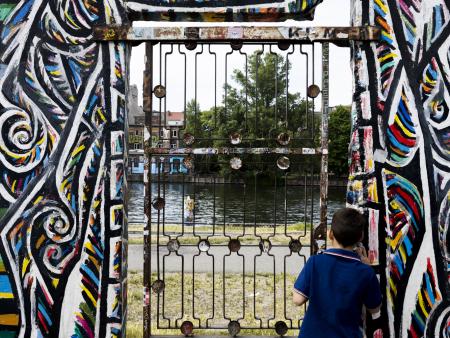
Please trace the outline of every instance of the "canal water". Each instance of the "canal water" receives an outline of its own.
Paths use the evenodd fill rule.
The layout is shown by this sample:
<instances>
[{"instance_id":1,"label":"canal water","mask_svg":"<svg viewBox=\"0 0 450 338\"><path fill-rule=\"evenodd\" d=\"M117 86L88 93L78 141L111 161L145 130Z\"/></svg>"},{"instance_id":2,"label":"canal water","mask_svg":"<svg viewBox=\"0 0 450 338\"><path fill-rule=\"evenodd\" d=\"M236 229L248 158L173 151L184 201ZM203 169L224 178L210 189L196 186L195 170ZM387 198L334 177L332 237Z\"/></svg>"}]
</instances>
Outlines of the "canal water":
<instances>
[{"instance_id":1,"label":"canal water","mask_svg":"<svg viewBox=\"0 0 450 338\"><path fill-rule=\"evenodd\" d=\"M228 224L245 224L249 226L257 225L309 223L317 224L320 218L319 199L319 187L289 186L285 189L284 187L264 186L245 186L241 184L195 184L165 183L165 190L161 189L159 193L165 200L164 214L160 214L161 220L163 215L167 224L177 224L193 222L197 225ZM132 182L129 186L129 223L144 223L144 184ZM328 211L331 216L335 210L345 206L345 197L346 189L342 187L329 187ZM193 200L194 210L189 214L187 203L188 198ZM158 187L155 183L152 188L152 198L158 197ZM152 220L156 223L158 215L155 209L152 209ZM328 217L329 222L332 217Z\"/></svg>"}]
</instances>

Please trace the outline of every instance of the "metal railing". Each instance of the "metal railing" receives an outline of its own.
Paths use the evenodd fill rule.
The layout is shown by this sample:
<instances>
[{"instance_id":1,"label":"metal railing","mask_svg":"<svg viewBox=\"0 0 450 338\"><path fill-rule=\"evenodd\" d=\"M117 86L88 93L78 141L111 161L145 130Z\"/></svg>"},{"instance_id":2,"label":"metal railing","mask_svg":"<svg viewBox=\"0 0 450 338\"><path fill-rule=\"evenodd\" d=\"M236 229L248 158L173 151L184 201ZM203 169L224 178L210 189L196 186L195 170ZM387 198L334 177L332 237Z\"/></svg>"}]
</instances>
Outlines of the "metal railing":
<instances>
[{"instance_id":1,"label":"metal railing","mask_svg":"<svg viewBox=\"0 0 450 338\"><path fill-rule=\"evenodd\" d=\"M148 175L146 195L145 261L144 272L145 300L145 336L175 334L212 335L224 331L231 335L242 334L287 335L298 328L305 310L294 309L290 300L294 280L307 258L325 244L319 223L314 223L313 216L318 206L314 204L315 187L312 180L321 172L324 144L320 139L322 114L316 112L316 99L324 89L316 85L315 44L269 42L259 43L197 41L184 43L172 42L148 43L144 107L148 115L148 129L151 135L146 150L148 157ZM170 93L181 88L183 109L182 121L178 122L176 139L164 131L171 130L168 103ZM214 99L211 109L200 109L198 91L205 76L212 78ZM175 157L180 158L183 170L174 174L171 161ZM167 74L175 66L179 76L176 82ZM293 194L302 195L301 201L289 202ZM303 71L301 84L292 70ZM174 182L180 187L175 195L169 188ZM192 87L192 102L187 101L188 87ZM237 55L241 63L237 66L230 60ZM208 184L209 195L203 192L205 180ZM205 70L206 65L211 65L213 69ZM326 202L326 191L321 190ZM294 184L301 179L302 185Z\"/></svg>"}]
</instances>

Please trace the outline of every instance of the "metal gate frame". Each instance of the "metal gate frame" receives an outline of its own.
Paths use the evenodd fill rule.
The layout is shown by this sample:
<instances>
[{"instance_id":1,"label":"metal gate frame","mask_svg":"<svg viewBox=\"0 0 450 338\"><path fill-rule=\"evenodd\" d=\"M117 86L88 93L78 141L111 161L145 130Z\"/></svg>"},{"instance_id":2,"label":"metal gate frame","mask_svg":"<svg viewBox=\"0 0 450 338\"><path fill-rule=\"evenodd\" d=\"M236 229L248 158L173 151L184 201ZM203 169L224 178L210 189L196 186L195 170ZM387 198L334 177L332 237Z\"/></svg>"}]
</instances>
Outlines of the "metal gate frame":
<instances>
[{"instance_id":1,"label":"metal gate frame","mask_svg":"<svg viewBox=\"0 0 450 338\"><path fill-rule=\"evenodd\" d=\"M151 131L153 84L152 78L153 68L152 44L160 42L226 42L239 43L257 41L285 43L294 42L308 44L318 42L322 43L322 108L321 147L319 151L321 158L320 187L320 223L314 227L312 237L312 254L326 247L327 213L328 179L328 129L329 107L329 42L333 43L339 46L347 46L354 41L375 41L380 39L380 29L371 26L359 27L319 27L311 28L289 27L251 27L247 26L215 27L166 27L144 28L108 26L95 28L94 38L100 41L126 41L134 44L144 42L146 43L146 53L144 77L144 99L145 127ZM145 178L145 202L144 209L147 216L147 222L144 226L144 299L143 312L144 338L151 338L150 330L151 324L150 315L151 269L150 265L151 251L151 223L150 210L152 206L149 196L151 196L151 174L149 169ZM151 156L151 149L146 149L146 160Z\"/></svg>"}]
</instances>

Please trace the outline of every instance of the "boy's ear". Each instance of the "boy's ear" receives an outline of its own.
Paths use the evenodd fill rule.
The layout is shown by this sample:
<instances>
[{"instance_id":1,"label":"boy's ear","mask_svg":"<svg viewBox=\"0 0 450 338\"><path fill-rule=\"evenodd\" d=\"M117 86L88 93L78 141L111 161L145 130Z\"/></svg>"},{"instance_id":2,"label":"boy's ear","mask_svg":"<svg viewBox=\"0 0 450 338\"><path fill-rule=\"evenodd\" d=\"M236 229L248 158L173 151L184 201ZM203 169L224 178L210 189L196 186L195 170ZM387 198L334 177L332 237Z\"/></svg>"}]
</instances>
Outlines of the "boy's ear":
<instances>
[{"instance_id":1,"label":"boy's ear","mask_svg":"<svg viewBox=\"0 0 450 338\"><path fill-rule=\"evenodd\" d=\"M328 230L328 237L332 242L335 238L334 235L333 230L329 229L331 230Z\"/></svg>"}]
</instances>

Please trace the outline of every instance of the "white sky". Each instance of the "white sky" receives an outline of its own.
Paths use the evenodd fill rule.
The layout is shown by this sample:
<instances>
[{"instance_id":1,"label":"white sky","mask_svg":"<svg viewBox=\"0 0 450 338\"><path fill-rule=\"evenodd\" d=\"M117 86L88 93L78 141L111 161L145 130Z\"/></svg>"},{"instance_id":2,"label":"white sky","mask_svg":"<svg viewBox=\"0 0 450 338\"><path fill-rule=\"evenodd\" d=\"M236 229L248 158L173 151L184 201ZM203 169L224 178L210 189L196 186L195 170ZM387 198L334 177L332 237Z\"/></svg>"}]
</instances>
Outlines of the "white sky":
<instances>
[{"instance_id":1,"label":"white sky","mask_svg":"<svg viewBox=\"0 0 450 338\"><path fill-rule=\"evenodd\" d=\"M342 104L350 104L352 99L352 76L350 64L350 49L330 45L330 106ZM317 8L314 21L300 22L291 21L271 24L266 23L260 24L265 26L272 25L307 26L350 26L350 0L326 0ZM184 59L176 53L168 57L168 61L166 81L167 91L166 109L173 111L182 111L184 104ZM199 57L197 75L197 99L202 109L207 109L214 105L214 69L213 58L207 53ZM142 82L144 67L145 44L132 48L130 83L138 85L139 95L139 104L142 105ZM300 91L303 97L305 79L304 62L295 63L296 59L292 59L294 65L290 77L290 92ZM219 106L224 80L224 55L227 47L213 46L218 55L217 100ZM186 94L188 102L195 94L193 78L195 74L194 67L194 53L189 53L187 59L187 87ZM243 59L236 52L229 57L228 78L230 82L231 67L242 67ZM316 44L316 82L320 87L321 77L320 67L321 61L320 44ZM136 22L136 26L179 26L181 23L145 22ZM228 24L192 23L186 23L186 26L222 26ZM159 75L155 73L154 85L159 84ZM256 26L257 24L242 23L237 25L249 25ZM159 64L159 57L155 56L154 62ZM159 110L159 104L153 107ZM154 104L158 104L158 100L154 100ZM311 47L303 47L307 50ZM317 102L317 108L321 103ZM300 53L297 59L300 60Z\"/></svg>"}]
</instances>

